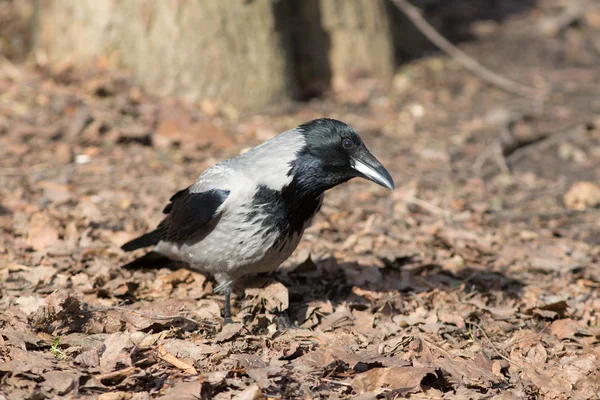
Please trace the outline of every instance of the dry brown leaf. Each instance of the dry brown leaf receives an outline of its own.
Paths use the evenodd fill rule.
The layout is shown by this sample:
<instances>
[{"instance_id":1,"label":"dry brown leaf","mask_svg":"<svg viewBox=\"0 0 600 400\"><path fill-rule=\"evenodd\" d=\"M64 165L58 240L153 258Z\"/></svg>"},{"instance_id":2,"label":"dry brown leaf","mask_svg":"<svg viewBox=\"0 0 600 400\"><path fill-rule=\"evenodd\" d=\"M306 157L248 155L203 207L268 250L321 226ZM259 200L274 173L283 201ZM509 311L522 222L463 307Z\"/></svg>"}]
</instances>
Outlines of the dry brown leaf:
<instances>
[{"instance_id":1,"label":"dry brown leaf","mask_svg":"<svg viewBox=\"0 0 600 400\"><path fill-rule=\"evenodd\" d=\"M7 359L11 361L0 363L0 370L13 375L14 376L24 373L31 373L35 375L41 376L46 372L54 369L56 361L55 357L52 354L48 353L29 352L18 348L11 348Z\"/></svg>"},{"instance_id":2,"label":"dry brown leaf","mask_svg":"<svg viewBox=\"0 0 600 400\"><path fill-rule=\"evenodd\" d=\"M383 297L383 293L375 291L367 290L357 286L353 286L352 289L352 293L365 298L371 302L374 303Z\"/></svg>"},{"instance_id":3,"label":"dry brown leaf","mask_svg":"<svg viewBox=\"0 0 600 400\"><path fill-rule=\"evenodd\" d=\"M128 334L120 332L116 332L107 336L105 341L104 341L100 359L100 368L102 372L107 373L114 371L118 364L125 366L131 366L131 360L129 350L133 345Z\"/></svg>"},{"instance_id":4,"label":"dry brown leaf","mask_svg":"<svg viewBox=\"0 0 600 400\"><path fill-rule=\"evenodd\" d=\"M179 358L197 360L204 358L208 355L218 352L220 347L212 346L206 344L190 342L189 340L173 339L167 339L162 344L165 350Z\"/></svg>"},{"instance_id":5,"label":"dry brown leaf","mask_svg":"<svg viewBox=\"0 0 600 400\"><path fill-rule=\"evenodd\" d=\"M197 400L203 398L202 394L203 386L203 380L197 380L190 382L178 382L171 388L167 389L166 393L158 398L158 400Z\"/></svg>"},{"instance_id":6,"label":"dry brown leaf","mask_svg":"<svg viewBox=\"0 0 600 400\"><path fill-rule=\"evenodd\" d=\"M563 200L567 208L575 210L583 210L587 208L591 208L600 206L600 187L591 182L577 182L571 186L571 188L564 194Z\"/></svg>"},{"instance_id":7,"label":"dry brown leaf","mask_svg":"<svg viewBox=\"0 0 600 400\"><path fill-rule=\"evenodd\" d=\"M255 384L250 386L244 390L233 397L233 400L261 400L265 398L262 394L260 389L258 385Z\"/></svg>"},{"instance_id":8,"label":"dry brown leaf","mask_svg":"<svg viewBox=\"0 0 600 400\"><path fill-rule=\"evenodd\" d=\"M423 342L421 352L424 364L437 368L441 368L451 375L458 381L466 385L475 385L485 387L490 387L503 381L499 378L493 371L493 363L482 353L478 354L474 359L468 359L450 355L449 353L439 347L427 342Z\"/></svg>"},{"instance_id":9,"label":"dry brown leaf","mask_svg":"<svg viewBox=\"0 0 600 400\"><path fill-rule=\"evenodd\" d=\"M352 369L358 372L363 372L373 368L382 367L403 366L410 366L410 363L396 356L390 356L390 357L382 355L377 351L371 350L365 350L353 352L344 347L337 347L330 350L332 355L337 359L344 361Z\"/></svg>"},{"instance_id":10,"label":"dry brown leaf","mask_svg":"<svg viewBox=\"0 0 600 400\"><path fill-rule=\"evenodd\" d=\"M43 251L52 246L58 246L60 243L58 230L52 226L53 224L49 217L42 214L35 214L31 219L29 225L29 230L27 238L28 244L36 250Z\"/></svg>"},{"instance_id":11,"label":"dry brown leaf","mask_svg":"<svg viewBox=\"0 0 600 400\"><path fill-rule=\"evenodd\" d=\"M553 321L550 327L550 332L554 335L560 339L576 339L576 335L584 336L588 336L590 335L580 321L575 321L571 319L567 318L568 319L561 319Z\"/></svg>"},{"instance_id":12,"label":"dry brown leaf","mask_svg":"<svg viewBox=\"0 0 600 400\"><path fill-rule=\"evenodd\" d=\"M75 363L79 364L83 368L93 368L99 365L100 361L98 351L94 349L90 349L79 354L74 359Z\"/></svg>"},{"instance_id":13,"label":"dry brown leaf","mask_svg":"<svg viewBox=\"0 0 600 400\"><path fill-rule=\"evenodd\" d=\"M230 323L224 325L221 331L215 337L215 341L218 343L229 341L240 333L245 326L241 323Z\"/></svg>"},{"instance_id":14,"label":"dry brown leaf","mask_svg":"<svg viewBox=\"0 0 600 400\"><path fill-rule=\"evenodd\" d=\"M57 395L62 396L72 391L76 391L78 386L79 380L79 374L69 372L55 371L50 371L44 374L44 382L42 383L42 387L49 391L53 391Z\"/></svg>"},{"instance_id":15,"label":"dry brown leaf","mask_svg":"<svg viewBox=\"0 0 600 400\"><path fill-rule=\"evenodd\" d=\"M44 181L40 183L40 186L43 190L43 195L45 199L53 203L59 204L71 200L73 195L69 186L63 184L59 184L55 182Z\"/></svg>"},{"instance_id":16,"label":"dry brown leaf","mask_svg":"<svg viewBox=\"0 0 600 400\"><path fill-rule=\"evenodd\" d=\"M533 314L541 316L543 318L551 319L560 318L565 318L566 314L569 307L565 301L562 300L557 302L544 305L526 310L526 314Z\"/></svg>"},{"instance_id":17,"label":"dry brown leaf","mask_svg":"<svg viewBox=\"0 0 600 400\"><path fill-rule=\"evenodd\" d=\"M572 389L572 385L564 379L560 378L555 375L553 376L546 372L533 367L534 366L525 365L522 372L529 378L534 385L538 387L541 393L553 398L560 398L559 395L566 395L570 396L573 394Z\"/></svg>"},{"instance_id":18,"label":"dry brown leaf","mask_svg":"<svg viewBox=\"0 0 600 400\"><path fill-rule=\"evenodd\" d=\"M323 319L320 325L321 330L326 331L330 330L334 330L343 326L351 325L353 320L353 316L351 311L347 308L341 305L334 313L327 316Z\"/></svg>"},{"instance_id":19,"label":"dry brown leaf","mask_svg":"<svg viewBox=\"0 0 600 400\"><path fill-rule=\"evenodd\" d=\"M196 369L192 365L181 360L176 357L167 351L163 345L159 345L157 349L157 353L158 357L176 367L182 370L187 374L191 375L195 375L198 373Z\"/></svg>"},{"instance_id":20,"label":"dry brown leaf","mask_svg":"<svg viewBox=\"0 0 600 400\"><path fill-rule=\"evenodd\" d=\"M132 393L131 393L119 391L115 392L103 393L98 396L98 400L132 400Z\"/></svg>"},{"instance_id":21,"label":"dry brown leaf","mask_svg":"<svg viewBox=\"0 0 600 400\"><path fill-rule=\"evenodd\" d=\"M288 289L282 283L278 282L271 282L262 290L261 295L265 302L265 306L267 310L272 311L276 311L281 312L287 310L289 307L289 298Z\"/></svg>"},{"instance_id":22,"label":"dry brown leaf","mask_svg":"<svg viewBox=\"0 0 600 400\"><path fill-rule=\"evenodd\" d=\"M336 361L336 359L328 349L321 348L317 348L315 351L311 351L305 354L292 362L295 368L301 368L308 371L317 368L330 365Z\"/></svg>"},{"instance_id":23,"label":"dry brown leaf","mask_svg":"<svg viewBox=\"0 0 600 400\"><path fill-rule=\"evenodd\" d=\"M240 367L245 369L247 375L256 382L259 387L265 389L266 389L274 384L268 377L281 373L281 367L274 365L269 365L263 361L260 357L250 354L235 354L230 357L237 361Z\"/></svg>"},{"instance_id":24,"label":"dry brown leaf","mask_svg":"<svg viewBox=\"0 0 600 400\"><path fill-rule=\"evenodd\" d=\"M435 369L430 367L401 367L395 366L387 368L375 368L356 376L352 381L352 388L359 394L370 392L380 392L385 389L390 390L397 391L402 394L416 393L422 391L421 383L427 374L435 374Z\"/></svg>"}]
</instances>

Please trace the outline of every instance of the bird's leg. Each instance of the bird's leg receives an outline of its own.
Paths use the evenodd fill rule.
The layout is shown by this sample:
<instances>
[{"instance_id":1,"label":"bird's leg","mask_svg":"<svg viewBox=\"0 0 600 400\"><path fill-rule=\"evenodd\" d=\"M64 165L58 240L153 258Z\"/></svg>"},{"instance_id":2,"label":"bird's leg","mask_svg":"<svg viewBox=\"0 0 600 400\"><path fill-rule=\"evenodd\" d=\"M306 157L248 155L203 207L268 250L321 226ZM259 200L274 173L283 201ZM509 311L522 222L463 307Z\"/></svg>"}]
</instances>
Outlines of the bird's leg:
<instances>
[{"instance_id":1,"label":"bird's leg","mask_svg":"<svg viewBox=\"0 0 600 400\"><path fill-rule=\"evenodd\" d=\"M224 324L228 324L233 323L233 322L231 318L231 296L232 290L229 286L229 288L226 288L224 293L225 297L224 312L223 311L224 317Z\"/></svg>"},{"instance_id":2,"label":"bird's leg","mask_svg":"<svg viewBox=\"0 0 600 400\"><path fill-rule=\"evenodd\" d=\"M275 314L275 322L277 326L278 329L282 331L296 328L296 327L291 320L287 311L277 311Z\"/></svg>"},{"instance_id":3,"label":"bird's leg","mask_svg":"<svg viewBox=\"0 0 600 400\"><path fill-rule=\"evenodd\" d=\"M216 293L224 294L225 298L225 302L223 312L224 324L228 324L233 323L231 316L231 296L233 288L233 282L225 274L225 276L216 273L215 278L218 284L213 291Z\"/></svg>"}]
</instances>

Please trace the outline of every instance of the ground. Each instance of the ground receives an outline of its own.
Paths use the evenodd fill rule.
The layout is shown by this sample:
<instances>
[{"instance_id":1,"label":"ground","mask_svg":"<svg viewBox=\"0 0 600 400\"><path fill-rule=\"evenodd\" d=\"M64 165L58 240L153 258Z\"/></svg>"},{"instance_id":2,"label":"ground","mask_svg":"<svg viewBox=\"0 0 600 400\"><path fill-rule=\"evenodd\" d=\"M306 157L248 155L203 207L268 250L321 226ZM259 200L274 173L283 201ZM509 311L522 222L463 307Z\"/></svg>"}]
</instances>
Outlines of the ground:
<instances>
[{"instance_id":1,"label":"ground","mask_svg":"<svg viewBox=\"0 0 600 400\"><path fill-rule=\"evenodd\" d=\"M61 66L1 64L0 73L0 353L0 399L87 398L111 399L410 398L457 399L595 399L600 391L600 149L600 12L591 10L560 31L550 29L563 8L551 1L500 21L475 24L473 40L460 47L500 74L546 92L542 100L502 92L464 70L454 59L436 53L402 66L389 91L366 79L338 83L339 91L319 100L276 107L260 114L242 115L232 108L149 97L138 89L127 74L103 71L102 60L84 72ZM224 298L212 293L212 279L179 267L130 270L121 266L143 253L124 254L119 245L155 226L170 195L190 184L203 169L296 125L323 115L350 123L394 177L398 188L392 193L365 181L353 181L328 192L322 211L293 256L275 274L252 278L236 289L234 324L223 326L220 311ZM280 330L275 314L286 309L297 328Z\"/></svg>"}]
</instances>

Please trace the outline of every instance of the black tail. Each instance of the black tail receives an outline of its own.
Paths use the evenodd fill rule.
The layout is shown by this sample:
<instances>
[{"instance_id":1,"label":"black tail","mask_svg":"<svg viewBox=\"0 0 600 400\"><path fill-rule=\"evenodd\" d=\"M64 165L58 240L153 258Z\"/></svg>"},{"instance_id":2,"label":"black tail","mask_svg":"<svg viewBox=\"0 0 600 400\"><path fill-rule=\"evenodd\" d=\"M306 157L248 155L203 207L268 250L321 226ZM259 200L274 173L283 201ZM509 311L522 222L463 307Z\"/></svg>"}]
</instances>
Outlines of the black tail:
<instances>
[{"instance_id":1,"label":"black tail","mask_svg":"<svg viewBox=\"0 0 600 400\"><path fill-rule=\"evenodd\" d=\"M177 265L175 261L172 260L165 256L153 251L150 251L144 255L122 266L122 268L131 270L146 269L162 268L177 269Z\"/></svg>"},{"instance_id":2,"label":"black tail","mask_svg":"<svg viewBox=\"0 0 600 400\"><path fill-rule=\"evenodd\" d=\"M154 245L158 243L160 239L160 234L159 230L154 230L128 242L121 246L121 249L127 252L146 247Z\"/></svg>"}]
</instances>

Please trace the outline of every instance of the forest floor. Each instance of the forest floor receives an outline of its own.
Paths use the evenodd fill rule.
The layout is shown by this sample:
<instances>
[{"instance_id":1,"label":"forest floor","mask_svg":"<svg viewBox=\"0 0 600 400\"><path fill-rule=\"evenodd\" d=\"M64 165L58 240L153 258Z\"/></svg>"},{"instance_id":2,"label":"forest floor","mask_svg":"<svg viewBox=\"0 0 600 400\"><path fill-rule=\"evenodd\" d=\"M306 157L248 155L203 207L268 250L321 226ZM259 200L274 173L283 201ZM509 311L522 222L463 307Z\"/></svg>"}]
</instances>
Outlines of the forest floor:
<instances>
[{"instance_id":1,"label":"forest floor","mask_svg":"<svg viewBox=\"0 0 600 400\"><path fill-rule=\"evenodd\" d=\"M459 399L597 399L600 392L600 155L600 11L590 12L556 34L549 28L561 10L550 6L523 11L499 23L478 24L478 37L459 46L483 64L511 79L547 90L544 101L512 95L489 86L441 53L414 61L400 68L389 94L367 79L350 81L323 99L277 107L260 114L246 115L205 102L198 106L146 95L125 74L103 71L101 62L89 71L75 71L68 65L53 67L0 65L0 399L81 398L116 399L406 398ZM206 167L306 121L323 115L349 122L396 179L397 189L392 193L365 181L352 181L327 193L323 209L296 252L275 274L249 279L236 290L234 324L223 326L220 311L224 298L212 293L212 279L186 269L122 269L135 255L123 253L119 245L155 226L170 195L191 183ZM279 330L273 313L286 309L298 328Z\"/></svg>"}]
</instances>

